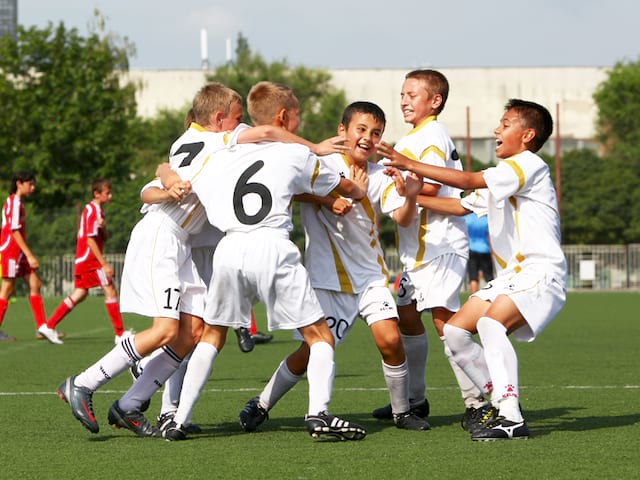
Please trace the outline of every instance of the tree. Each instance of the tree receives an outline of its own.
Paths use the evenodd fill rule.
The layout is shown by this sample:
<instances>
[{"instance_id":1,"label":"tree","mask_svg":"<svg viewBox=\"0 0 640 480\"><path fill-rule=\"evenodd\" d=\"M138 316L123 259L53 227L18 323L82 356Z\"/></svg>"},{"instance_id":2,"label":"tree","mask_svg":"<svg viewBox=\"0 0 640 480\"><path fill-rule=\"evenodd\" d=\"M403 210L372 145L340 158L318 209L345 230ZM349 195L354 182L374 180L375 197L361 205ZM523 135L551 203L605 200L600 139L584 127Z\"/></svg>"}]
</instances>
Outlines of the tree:
<instances>
[{"instance_id":1,"label":"tree","mask_svg":"<svg viewBox=\"0 0 640 480\"><path fill-rule=\"evenodd\" d=\"M75 29L67 30L62 22L55 28L50 24L42 30L33 27L27 30L19 26L16 41L8 37L0 38L0 100L4 108L0 123L0 170L5 177L18 169L29 169L36 174L40 192L35 200L38 205L53 207L67 204L85 195L87 181L97 176L104 176L116 180L128 177L131 154L129 127L136 115L134 89L132 85L119 86L119 72L128 68L126 50L111 44L109 39L102 39L97 33L83 39Z\"/></svg>"},{"instance_id":2,"label":"tree","mask_svg":"<svg viewBox=\"0 0 640 480\"><path fill-rule=\"evenodd\" d=\"M237 38L236 59L216 68L215 73L209 77L209 81L218 81L235 90L246 98L251 86L260 81L267 80L285 84L293 89L300 104L300 120L299 135L312 141L317 142L336 134L337 128L346 104L345 92L336 90L330 83L331 75L326 71L301 67L290 67L285 59L268 64L259 53L252 53L247 39L240 33ZM246 115L244 120L248 122Z\"/></svg>"},{"instance_id":3,"label":"tree","mask_svg":"<svg viewBox=\"0 0 640 480\"><path fill-rule=\"evenodd\" d=\"M68 29L61 23L55 27L51 24L42 29L18 27L16 40L6 36L0 39L0 102L3 106L3 114L0 118L0 176L6 180L17 170L30 170L36 175L37 191L31 200L44 221L39 228L47 252L70 251L67 239L53 234L56 228L69 224L75 228L75 215L57 225L56 209L73 212L77 203L84 205L91 197L91 181L99 176L109 178L115 186L128 182L130 172L136 112L134 85L120 85L120 74L128 69L128 54L134 50L125 40L123 46L115 36L105 36L101 30L82 38L75 29ZM135 212L137 205L132 203L128 212Z\"/></svg>"}]
</instances>

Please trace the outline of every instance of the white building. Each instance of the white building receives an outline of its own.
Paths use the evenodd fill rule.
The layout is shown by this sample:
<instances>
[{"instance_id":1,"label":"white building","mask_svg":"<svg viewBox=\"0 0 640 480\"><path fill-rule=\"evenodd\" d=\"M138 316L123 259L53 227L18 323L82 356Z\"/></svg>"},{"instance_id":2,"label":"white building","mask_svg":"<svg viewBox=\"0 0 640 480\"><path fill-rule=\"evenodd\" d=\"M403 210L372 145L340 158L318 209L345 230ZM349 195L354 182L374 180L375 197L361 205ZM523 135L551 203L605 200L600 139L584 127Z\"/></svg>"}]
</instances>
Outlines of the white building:
<instances>
[{"instance_id":1,"label":"white building","mask_svg":"<svg viewBox=\"0 0 640 480\"><path fill-rule=\"evenodd\" d=\"M440 70L450 81L450 93L445 109L439 118L448 129L460 152L466 154L466 138L469 131L473 156L484 161L495 161L493 131L503 111L503 106L510 97L535 101L544 105L550 110L556 122L554 136L559 130L562 140L562 149L585 148L593 145L594 123L597 112L592 96L598 85L606 79L607 67L527 67L523 68L445 68ZM346 93L347 101L366 100L377 103L385 112L388 119L384 139L393 144L410 129L404 122L399 107L400 89L407 69L330 69L334 85ZM195 93L206 81L207 70L132 70L126 78L138 84L137 102L139 114L144 117L154 116L160 108L175 109L186 108ZM553 154L556 150L553 136L544 148L545 153Z\"/></svg>"}]
</instances>

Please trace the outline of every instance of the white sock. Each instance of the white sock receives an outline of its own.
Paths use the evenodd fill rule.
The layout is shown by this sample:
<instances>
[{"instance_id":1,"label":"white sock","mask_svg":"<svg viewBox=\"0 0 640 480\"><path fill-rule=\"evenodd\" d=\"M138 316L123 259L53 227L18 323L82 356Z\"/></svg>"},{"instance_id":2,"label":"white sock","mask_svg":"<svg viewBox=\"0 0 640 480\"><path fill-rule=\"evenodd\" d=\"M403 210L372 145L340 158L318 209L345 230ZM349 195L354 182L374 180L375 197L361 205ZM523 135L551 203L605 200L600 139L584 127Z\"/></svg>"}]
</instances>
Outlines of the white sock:
<instances>
[{"instance_id":1,"label":"white sock","mask_svg":"<svg viewBox=\"0 0 640 480\"><path fill-rule=\"evenodd\" d=\"M267 411L274 407L276 403L304 377L303 375L298 376L290 372L285 359L280 364L259 396L259 405Z\"/></svg>"},{"instance_id":2,"label":"white sock","mask_svg":"<svg viewBox=\"0 0 640 480\"><path fill-rule=\"evenodd\" d=\"M328 409L332 391L333 382L335 374L334 351L330 344L324 342L317 342L310 346L310 354L307 369L307 375L309 387L309 398L308 415L315 415Z\"/></svg>"},{"instance_id":3,"label":"white sock","mask_svg":"<svg viewBox=\"0 0 640 480\"><path fill-rule=\"evenodd\" d=\"M119 407L125 412L140 408L143 402L149 399L165 382L176 370L179 366L182 360L168 345L162 348L162 353L153 357L144 368L143 372L118 402Z\"/></svg>"},{"instance_id":4,"label":"white sock","mask_svg":"<svg viewBox=\"0 0 640 480\"><path fill-rule=\"evenodd\" d=\"M492 385L490 374L485 361L482 347L474 341L470 332L464 329L447 324L445 324L443 330L446 341L452 353L455 362L481 391L483 395L488 397L491 395Z\"/></svg>"},{"instance_id":5,"label":"white sock","mask_svg":"<svg viewBox=\"0 0 640 480\"><path fill-rule=\"evenodd\" d=\"M194 407L201 394L202 390L209 379L218 350L211 344L204 342L199 342L194 349L185 374L178 408L174 420L178 425L186 425L187 420L191 418Z\"/></svg>"},{"instance_id":6,"label":"white sock","mask_svg":"<svg viewBox=\"0 0 640 480\"><path fill-rule=\"evenodd\" d=\"M408 397L412 404L418 404L425 400L425 393L426 389L425 378L425 374L428 351L428 343L426 332L420 335L407 335L401 334L401 336L405 352L407 365L409 375L408 386Z\"/></svg>"},{"instance_id":7,"label":"white sock","mask_svg":"<svg viewBox=\"0 0 640 480\"><path fill-rule=\"evenodd\" d=\"M188 361L192 353L189 353L183 360L178 368L165 382L162 397L162 403L160 411L160 416L166 413L173 412L175 413L178 407L183 382L186 371Z\"/></svg>"},{"instance_id":8,"label":"white sock","mask_svg":"<svg viewBox=\"0 0 640 480\"><path fill-rule=\"evenodd\" d=\"M102 386L141 359L140 355L135 348L134 341L134 337L128 337L117 345L110 351L94 364L76 377L74 382L76 386L84 387L94 391Z\"/></svg>"},{"instance_id":9,"label":"white sock","mask_svg":"<svg viewBox=\"0 0 640 480\"><path fill-rule=\"evenodd\" d=\"M500 415L511 421L519 422L523 420L519 407L518 362L516 353L507 335L507 329L499 322L487 316L479 318L477 325L478 332L484 348L484 355L493 382L494 398L498 403Z\"/></svg>"},{"instance_id":10,"label":"white sock","mask_svg":"<svg viewBox=\"0 0 640 480\"><path fill-rule=\"evenodd\" d=\"M384 376L387 387L389 391L391 407L394 414L404 413L410 411L409 398L409 374L406 360L402 364L395 366L388 365L382 361L382 367Z\"/></svg>"},{"instance_id":11,"label":"white sock","mask_svg":"<svg viewBox=\"0 0 640 480\"><path fill-rule=\"evenodd\" d=\"M460 389L461 395L466 408L478 408L488 403L483 397L481 392L478 388L457 364L454 359L451 351L444 336L440 337L440 338L443 343L445 355L453 371Z\"/></svg>"}]
</instances>

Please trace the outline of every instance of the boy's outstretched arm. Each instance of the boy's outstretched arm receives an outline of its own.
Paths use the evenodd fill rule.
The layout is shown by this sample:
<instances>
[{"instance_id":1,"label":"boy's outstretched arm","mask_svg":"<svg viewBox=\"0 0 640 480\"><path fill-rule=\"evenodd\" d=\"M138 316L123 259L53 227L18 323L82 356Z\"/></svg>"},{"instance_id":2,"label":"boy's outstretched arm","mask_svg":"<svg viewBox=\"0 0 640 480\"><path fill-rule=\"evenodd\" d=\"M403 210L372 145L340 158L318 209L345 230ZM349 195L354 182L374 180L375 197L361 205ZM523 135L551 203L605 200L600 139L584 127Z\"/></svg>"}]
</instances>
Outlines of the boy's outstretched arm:
<instances>
[{"instance_id":1,"label":"boy's outstretched arm","mask_svg":"<svg viewBox=\"0 0 640 480\"><path fill-rule=\"evenodd\" d=\"M307 146L315 155L327 155L333 153L339 153L347 151L349 147L343 146L344 136L337 136L331 137L317 144L309 141L283 128L270 125L262 125L242 130L238 135L238 143L254 143L264 141L272 141L286 143L298 143Z\"/></svg>"},{"instance_id":2,"label":"boy's outstretched arm","mask_svg":"<svg viewBox=\"0 0 640 480\"><path fill-rule=\"evenodd\" d=\"M464 207L463 207L460 200L456 198L444 197L437 197L421 195L418 195L417 200L418 205L438 213L459 216L463 216L471 212Z\"/></svg>"},{"instance_id":3,"label":"boy's outstretched arm","mask_svg":"<svg viewBox=\"0 0 640 480\"><path fill-rule=\"evenodd\" d=\"M404 170L408 170L424 177L429 178L438 182L466 190L473 190L479 188L487 188L482 172L470 172L457 170L450 168L434 166L416 161L410 159L393 149L393 147L384 141L376 145L377 152L388 160L383 160L383 164Z\"/></svg>"}]
</instances>

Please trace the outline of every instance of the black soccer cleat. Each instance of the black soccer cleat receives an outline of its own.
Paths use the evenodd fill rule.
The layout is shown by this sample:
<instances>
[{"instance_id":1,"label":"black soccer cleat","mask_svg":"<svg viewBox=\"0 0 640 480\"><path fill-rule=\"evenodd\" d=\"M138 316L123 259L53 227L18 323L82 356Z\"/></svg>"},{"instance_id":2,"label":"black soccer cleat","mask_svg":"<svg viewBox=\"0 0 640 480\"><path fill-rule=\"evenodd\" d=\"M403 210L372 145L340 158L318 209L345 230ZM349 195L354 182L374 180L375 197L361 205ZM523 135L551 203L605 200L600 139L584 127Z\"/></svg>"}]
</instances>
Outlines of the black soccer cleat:
<instances>
[{"instance_id":1,"label":"black soccer cleat","mask_svg":"<svg viewBox=\"0 0 640 480\"><path fill-rule=\"evenodd\" d=\"M529 430L525 421L515 422L508 420L503 417L497 417L496 419L488 423L482 428L475 430L472 434L471 439L475 441L489 441L504 440L529 439Z\"/></svg>"},{"instance_id":2,"label":"black soccer cleat","mask_svg":"<svg viewBox=\"0 0 640 480\"><path fill-rule=\"evenodd\" d=\"M259 425L269 418L267 411L259 405L259 397L256 397L249 400L239 414L239 423L245 432L252 432L256 430Z\"/></svg>"},{"instance_id":3,"label":"black soccer cleat","mask_svg":"<svg viewBox=\"0 0 640 480\"><path fill-rule=\"evenodd\" d=\"M111 406L108 413L108 422L116 428L124 428L132 431L141 437L161 437L161 432L157 427L149 423L142 413L137 409L128 411L126 412L120 409L117 399Z\"/></svg>"},{"instance_id":4,"label":"black soccer cleat","mask_svg":"<svg viewBox=\"0 0 640 480\"><path fill-rule=\"evenodd\" d=\"M240 327L234 330L236 334L239 348L242 352L247 353L251 352L254 348L256 342L254 340L246 327Z\"/></svg>"},{"instance_id":5,"label":"black soccer cleat","mask_svg":"<svg viewBox=\"0 0 640 480\"><path fill-rule=\"evenodd\" d=\"M410 399L410 412L418 417L423 418L427 418L430 412L430 407L429 403L427 399L423 401L412 405ZM393 419L393 414L392 409L390 404L386 405L386 406L375 409L372 413L372 417L379 419Z\"/></svg>"},{"instance_id":6,"label":"black soccer cleat","mask_svg":"<svg viewBox=\"0 0 640 480\"><path fill-rule=\"evenodd\" d=\"M316 439L335 439L343 441L346 440L362 440L366 435L366 430L359 425L339 418L325 411L315 415L305 415L305 421L307 430L312 437Z\"/></svg>"},{"instance_id":7,"label":"black soccer cleat","mask_svg":"<svg viewBox=\"0 0 640 480\"><path fill-rule=\"evenodd\" d=\"M162 436L168 441L181 441L187 439L187 433L186 428L182 425L177 424L176 422L172 420L169 423L163 431Z\"/></svg>"},{"instance_id":8,"label":"black soccer cleat","mask_svg":"<svg viewBox=\"0 0 640 480\"><path fill-rule=\"evenodd\" d=\"M412 413L410 411L399 414L394 414L393 417L394 422L398 428L402 429L411 430L421 431L430 430L431 428L430 424L425 420Z\"/></svg>"},{"instance_id":9,"label":"black soccer cleat","mask_svg":"<svg viewBox=\"0 0 640 480\"><path fill-rule=\"evenodd\" d=\"M88 429L91 433L99 433L99 426L96 420L92 404L92 398L93 392L85 387L79 387L75 385L74 381L76 377L75 375L64 380L57 389L57 393L60 398L70 405L73 416L81 422L84 427Z\"/></svg>"}]
</instances>

